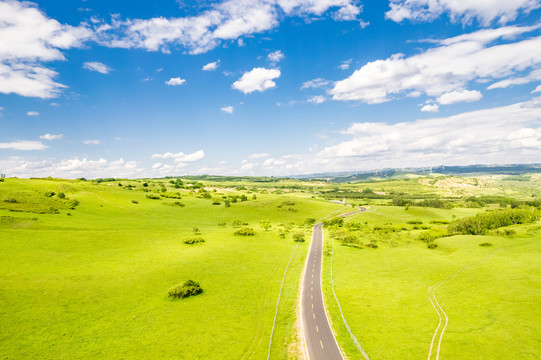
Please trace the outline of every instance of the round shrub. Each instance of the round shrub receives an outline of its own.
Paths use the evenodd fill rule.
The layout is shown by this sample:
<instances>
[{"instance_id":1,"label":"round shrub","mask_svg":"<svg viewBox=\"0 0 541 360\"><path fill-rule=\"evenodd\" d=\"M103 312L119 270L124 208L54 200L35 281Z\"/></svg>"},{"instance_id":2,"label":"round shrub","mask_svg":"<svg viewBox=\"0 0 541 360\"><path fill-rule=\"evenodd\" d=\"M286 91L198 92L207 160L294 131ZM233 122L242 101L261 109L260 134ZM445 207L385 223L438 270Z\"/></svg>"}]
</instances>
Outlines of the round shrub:
<instances>
[{"instance_id":1,"label":"round shrub","mask_svg":"<svg viewBox=\"0 0 541 360\"><path fill-rule=\"evenodd\" d=\"M492 244L488 242L482 242L484 243L480 243L479 246L485 247L489 247L493 245Z\"/></svg>"},{"instance_id":2,"label":"round shrub","mask_svg":"<svg viewBox=\"0 0 541 360\"><path fill-rule=\"evenodd\" d=\"M51 191L48 191L43 194L47 197L51 197L55 195L55 192Z\"/></svg>"},{"instance_id":3,"label":"round shrub","mask_svg":"<svg viewBox=\"0 0 541 360\"><path fill-rule=\"evenodd\" d=\"M438 245L434 243L429 243L427 246L427 248L432 249L436 248Z\"/></svg>"},{"instance_id":4,"label":"round shrub","mask_svg":"<svg viewBox=\"0 0 541 360\"><path fill-rule=\"evenodd\" d=\"M192 280L188 280L178 284L172 287L168 290L168 296L175 299L179 299L184 298L202 293L203 289L201 288L200 284Z\"/></svg>"},{"instance_id":5,"label":"round shrub","mask_svg":"<svg viewBox=\"0 0 541 360\"><path fill-rule=\"evenodd\" d=\"M199 237L191 237L193 238L188 238L183 241L185 245L186 244L191 245L205 242L205 240L203 238Z\"/></svg>"},{"instance_id":6,"label":"round shrub","mask_svg":"<svg viewBox=\"0 0 541 360\"><path fill-rule=\"evenodd\" d=\"M57 197L61 199L64 199L66 197L65 193L61 192L59 192L58 194L57 192Z\"/></svg>"},{"instance_id":7,"label":"round shrub","mask_svg":"<svg viewBox=\"0 0 541 360\"><path fill-rule=\"evenodd\" d=\"M251 236L255 235L255 232L253 228L245 227L243 227L234 232L234 235L247 236Z\"/></svg>"}]
</instances>

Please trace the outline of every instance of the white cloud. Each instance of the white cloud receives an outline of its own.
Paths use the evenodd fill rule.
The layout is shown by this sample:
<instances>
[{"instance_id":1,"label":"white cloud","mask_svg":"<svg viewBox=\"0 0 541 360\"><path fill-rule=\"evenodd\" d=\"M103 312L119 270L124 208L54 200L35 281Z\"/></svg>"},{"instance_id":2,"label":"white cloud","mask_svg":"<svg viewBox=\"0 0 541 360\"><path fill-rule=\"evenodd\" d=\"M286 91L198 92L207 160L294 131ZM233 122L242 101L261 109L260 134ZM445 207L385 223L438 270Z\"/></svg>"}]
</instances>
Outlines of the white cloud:
<instances>
[{"instance_id":1,"label":"white cloud","mask_svg":"<svg viewBox=\"0 0 541 360\"><path fill-rule=\"evenodd\" d=\"M281 73L279 69L253 68L250 72L245 72L241 78L232 84L232 88L236 89L246 94L256 91L262 92L268 89L272 88L276 86L276 83L272 80L280 77Z\"/></svg>"},{"instance_id":2,"label":"white cloud","mask_svg":"<svg viewBox=\"0 0 541 360\"><path fill-rule=\"evenodd\" d=\"M438 112L439 110L439 106L436 104L425 104L421 109L422 112Z\"/></svg>"},{"instance_id":3,"label":"white cloud","mask_svg":"<svg viewBox=\"0 0 541 360\"><path fill-rule=\"evenodd\" d=\"M21 150L25 151L38 150L43 150L49 147L45 145L40 141L24 140L18 140L20 141L8 142L0 143L0 149L4 149Z\"/></svg>"},{"instance_id":4,"label":"white cloud","mask_svg":"<svg viewBox=\"0 0 541 360\"><path fill-rule=\"evenodd\" d=\"M51 176L61 178L76 178L83 177L88 178L109 177L134 178L132 177L152 176L152 173L137 167L137 162L120 159L115 161L109 161L102 158L98 160L90 160L86 158L81 159L76 157L75 158L58 160L54 159L38 160L21 157L0 158L0 167L4 171L12 176L23 177L44 177Z\"/></svg>"},{"instance_id":5,"label":"white cloud","mask_svg":"<svg viewBox=\"0 0 541 360\"><path fill-rule=\"evenodd\" d=\"M39 114L39 112L33 111L28 111L27 114L29 116L38 116Z\"/></svg>"},{"instance_id":6,"label":"white cloud","mask_svg":"<svg viewBox=\"0 0 541 360\"><path fill-rule=\"evenodd\" d=\"M313 88L319 88L326 87L331 84L331 81L323 79L324 78L315 78L317 79L310 80L303 83L301 87L301 91L302 89Z\"/></svg>"},{"instance_id":7,"label":"white cloud","mask_svg":"<svg viewBox=\"0 0 541 360\"><path fill-rule=\"evenodd\" d=\"M350 68L350 65L352 61L352 59L348 59L350 60L343 61L339 66L340 69L342 70L346 70Z\"/></svg>"},{"instance_id":8,"label":"white cloud","mask_svg":"<svg viewBox=\"0 0 541 360\"><path fill-rule=\"evenodd\" d=\"M152 165L152 169L157 169L161 167L162 167L163 164L158 162L159 163L156 163Z\"/></svg>"},{"instance_id":9,"label":"white cloud","mask_svg":"<svg viewBox=\"0 0 541 360\"><path fill-rule=\"evenodd\" d=\"M532 91L532 95L534 93L541 92L541 85L539 85Z\"/></svg>"},{"instance_id":10,"label":"white cloud","mask_svg":"<svg viewBox=\"0 0 541 360\"><path fill-rule=\"evenodd\" d=\"M525 71L538 69L541 65L541 35L516 42L511 41L519 35L537 30L541 25L527 27L512 26L495 29L487 29L434 42L438 45L417 55L406 57L402 54L395 54L387 59L369 62L346 79L336 82L334 88L328 90L335 100L354 100L370 103L380 103L392 100L399 95L419 95L423 93L429 96L437 97L450 92L464 90L471 81L486 81L501 80Z\"/></svg>"},{"instance_id":11,"label":"white cloud","mask_svg":"<svg viewBox=\"0 0 541 360\"><path fill-rule=\"evenodd\" d=\"M264 158L269 156L271 154L265 153L255 153L248 156L249 159L259 159Z\"/></svg>"},{"instance_id":12,"label":"white cloud","mask_svg":"<svg viewBox=\"0 0 541 360\"><path fill-rule=\"evenodd\" d=\"M541 80L541 69L531 71L528 75L520 77L513 77L496 82L486 88L490 90L498 88L504 88L515 85L520 85L529 83L535 81Z\"/></svg>"},{"instance_id":13,"label":"white cloud","mask_svg":"<svg viewBox=\"0 0 541 360\"><path fill-rule=\"evenodd\" d=\"M438 103L443 105L447 105L460 102L472 102L480 100L482 98L482 94L476 90L471 91L467 90L461 91L453 91L442 95L437 99Z\"/></svg>"},{"instance_id":14,"label":"white cloud","mask_svg":"<svg viewBox=\"0 0 541 360\"><path fill-rule=\"evenodd\" d=\"M206 10L195 16L180 18L153 18L144 20L136 19L123 21L118 19L109 24L97 25L99 42L109 47L134 48L141 48L151 51L158 51L169 52L169 46L179 44L185 47L193 54L204 53L216 47L224 41L237 39L239 46L243 46L242 37L270 30L278 26L284 14L288 16L308 16L315 15L319 16L331 9L335 10L331 16L337 20L353 20L360 11L360 7L355 5L356 1L352 0L227 0L212 5Z\"/></svg>"},{"instance_id":15,"label":"white cloud","mask_svg":"<svg viewBox=\"0 0 541 360\"><path fill-rule=\"evenodd\" d=\"M326 99L325 97L321 95L316 95L318 96L314 96L308 99L308 102L310 102L314 104L320 104L326 101Z\"/></svg>"},{"instance_id":16,"label":"white cloud","mask_svg":"<svg viewBox=\"0 0 541 360\"><path fill-rule=\"evenodd\" d=\"M234 112L234 106L227 106L220 108L221 111L231 114Z\"/></svg>"},{"instance_id":17,"label":"white cloud","mask_svg":"<svg viewBox=\"0 0 541 360\"><path fill-rule=\"evenodd\" d=\"M83 64L83 68L92 71L98 72L104 74L108 74L112 69L106 65L100 62L84 62Z\"/></svg>"},{"instance_id":18,"label":"white cloud","mask_svg":"<svg viewBox=\"0 0 541 360\"><path fill-rule=\"evenodd\" d=\"M281 51L282 50L279 50L272 52L267 55L267 58L270 62L274 64L280 62L283 58L284 60L285 56Z\"/></svg>"},{"instance_id":19,"label":"white cloud","mask_svg":"<svg viewBox=\"0 0 541 360\"><path fill-rule=\"evenodd\" d=\"M57 134L55 135L47 133L48 134L41 135L40 138L41 139L52 141L53 140L58 140L63 138L63 134Z\"/></svg>"},{"instance_id":20,"label":"white cloud","mask_svg":"<svg viewBox=\"0 0 541 360\"><path fill-rule=\"evenodd\" d=\"M333 19L337 20L338 21L347 21L356 20L357 16L361 13L362 9L362 7L351 4L346 4L348 5L343 6L332 15Z\"/></svg>"},{"instance_id":21,"label":"white cloud","mask_svg":"<svg viewBox=\"0 0 541 360\"><path fill-rule=\"evenodd\" d=\"M179 77L175 77L173 78L168 79L170 80L165 81L165 84L171 86L178 86L183 85L186 81L186 80Z\"/></svg>"},{"instance_id":22,"label":"white cloud","mask_svg":"<svg viewBox=\"0 0 541 360\"><path fill-rule=\"evenodd\" d=\"M89 140L85 140L84 139L83 144L90 145L98 145L100 144L100 140L87 139Z\"/></svg>"},{"instance_id":23,"label":"white cloud","mask_svg":"<svg viewBox=\"0 0 541 360\"><path fill-rule=\"evenodd\" d=\"M0 2L0 79L0 93L8 94L12 93L28 97L51 98L57 96L65 85L55 82L56 72L39 64L46 61L65 60L61 50L82 46L84 42L92 38L92 32L83 25L78 27L61 24L57 21L49 18L36 7L34 3L10 0Z\"/></svg>"},{"instance_id":24,"label":"white cloud","mask_svg":"<svg viewBox=\"0 0 541 360\"><path fill-rule=\"evenodd\" d=\"M474 111L443 118L437 118L392 124L382 123L355 123L342 133L352 138L326 148L317 154L315 162L321 164L322 168L349 169L371 169L389 167L423 166L443 164L448 165L484 163L513 163L536 162L541 158L541 98L536 98L529 101L506 106Z\"/></svg>"},{"instance_id":25,"label":"white cloud","mask_svg":"<svg viewBox=\"0 0 541 360\"><path fill-rule=\"evenodd\" d=\"M390 0L390 10L386 13L386 17L396 22L400 22L406 19L417 21L431 21L445 13L449 15L451 21L455 22L460 21L464 23L469 23L476 18L481 25L487 26L495 20L502 24L515 20L519 13L528 13L533 10L540 7L541 3L537 0L469 0L465 1L447 0Z\"/></svg>"},{"instance_id":26,"label":"white cloud","mask_svg":"<svg viewBox=\"0 0 541 360\"><path fill-rule=\"evenodd\" d=\"M221 60L217 60L217 61L209 63L203 66L202 69L204 71L213 71L217 69L219 65L220 61Z\"/></svg>"},{"instance_id":27,"label":"white cloud","mask_svg":"<svg viewBox=\"0 0 541 360\"><path fill-rule=\"evenodd\" d=\"M178 163L186 164L196 162L202 160L205 156L204 150L199 150L190 154L186 154L182 152L176 153L167 152L162 154L154 154L150 157L153 159L171 159Z\"/></svg>"}]
</instances>

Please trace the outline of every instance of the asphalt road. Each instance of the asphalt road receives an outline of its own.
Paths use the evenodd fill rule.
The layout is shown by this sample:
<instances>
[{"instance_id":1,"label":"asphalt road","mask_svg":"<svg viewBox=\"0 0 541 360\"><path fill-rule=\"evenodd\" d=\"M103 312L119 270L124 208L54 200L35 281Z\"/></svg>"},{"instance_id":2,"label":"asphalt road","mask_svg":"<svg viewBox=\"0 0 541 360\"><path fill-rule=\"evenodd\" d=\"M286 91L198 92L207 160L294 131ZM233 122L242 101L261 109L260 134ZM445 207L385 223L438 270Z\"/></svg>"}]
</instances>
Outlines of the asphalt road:
<instances>
[{"instance_id":1,"label":"asphalt road","mask_svg":"<svg viewBox=\"0 0 541 360\"><path fill-rule=\"evenodd\" d=\"M321 286L322 254L323 244L322 225L321 223L314 226L313 231L313 236L307 260L303 282L301 303L302 307L301 311L303 331L309 360L342 360L344 359L336 341L328 320L325 310Z\"/></svg>"}]
</instances>

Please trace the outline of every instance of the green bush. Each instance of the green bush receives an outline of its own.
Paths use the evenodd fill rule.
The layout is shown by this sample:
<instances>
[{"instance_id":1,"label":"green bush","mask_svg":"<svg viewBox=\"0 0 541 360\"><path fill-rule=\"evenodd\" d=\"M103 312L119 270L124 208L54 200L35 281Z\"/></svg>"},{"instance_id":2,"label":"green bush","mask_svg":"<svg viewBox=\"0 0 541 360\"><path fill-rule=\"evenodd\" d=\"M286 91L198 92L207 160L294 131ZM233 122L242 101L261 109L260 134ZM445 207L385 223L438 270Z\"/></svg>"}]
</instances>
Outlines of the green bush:
<instances>
[{"instance_id":1,"label":"green bush","mask_svg":"<svg viewBox=\"0 0 541 360\"><path fill-rule=\"evenodd\" d=\"M407 222L407 224L416 225L424 224L423 223L423 221L419 220L411 220Z\"/></svg>"},{"instance_id":2,"label":"green bush","mask_svg":"<svg viewBox=\"0 0 541 360\"><path fill-rule=\"evenodd\" d=\"M7 198L3 200L4 202L9 203L18 203L17 199L13 198Z\"/></svg>"},{"instance_id":3,"label":"green bush","mask_svg":"<svg viewBox=\"0 0 541 360\"><path fill-rule=\"evenodd\" d=\"M174 286L168 290L168 296L177 299L184 298L202 293L203 289L201 288L200 284L192 280L188 280Z\"/></svg>"},{"instance_id":4,"label":"green bush","mask_svg":"<svg viewBox=\"0 0 541 360\"><path fill-rule=\"evenodd\" d=\"M222 204L218 201L213 201L212 205L220 205Z\"/></svg>"},{"instance_id":5,"label":"green bush","mask_svg":"<svg viewBox=\"0 0 541 360\"><path fill-rule=\"evenodd\" d=\"M55 195L55 192L51 191L48 191L44 193L45 197L51 197Z\"/></svg>"},{"instance_id":6,"label":"green bush","mask_svg":"<svg viewBox=\"0 0 541 360\"><path fill-rule=\"evenodd\" d=\"M134 204L138 204L138 202L139 201L135 200L130 201Z\"/></svg>"},{"instance_id":7,"label":"green bush","mask_svg":"<svg viewBox=\"0 0 541 360\"><path fill-rule=\"evenodd\" d=\"M65 193L61 192L60 191L57 195L58 198L63 199L66 197Z\"/></svg>"},{"instance_id":8,"label":"green bush","mask_svg":"<svg viewBox=\"0 0 541 360\"><path fill-rule=\"evenodd\" d=\"M432 249L436 248L438 245L434 243L429 243L427 246L427 248Z\"/></svg>"},{"instance_id":9,"label":"green bush","mask_svg":"<svg viewBox=\"0 0 541 360\"><path fill-rule=\"evenodd\" d=\"M147 193L146 198L156 200L158 200L162 198L158 195L152 194L148 194Z\"/></svg>"},{"instance_id":10,"label":"green bush","mask_svg":"<svg viewBox=\"0 0 541 360\"><path fill-rule=\"evenodd\" d=\"M245 236L254 236L255 234L255 232L253 228L245 227L243 227L234 232L234 235Z\"/></svg>"},{"instance_id":11,"label":"green bush","mask_svg":"<svg viewBox=\"0 0 541 360\"><path fill-rule=\"evenodd\" d=\"M428 244L439 238L450 236L452 235L446 231L448 230L441 229L435 228L428 231L421 232L419 235L418 239L427 243Z\"/></svg>"},{"instance_id":12,"label":"green bush","mask_svg":"<svg viewBox=\"0 0 541 360\"><path fill-rule=\"evenodd\" d=\"M482 242L484 243L480 243L479 246L485 247L489 247L493 245L492 244L488 242Z\"/></svg>"},{"instance_id":13,"label":"green bush","mask_svg":"<svg viewBox=\"0 0 541 360\"><path fill-rule=\"evenodd\" d=\"M191 237L193 238L188 238L183 241L184 245L185 244L191 245L205 242L205 240L203 238L199 237Z\"/></svg>"},{"instance_id":14,"label":"green bush","mask_svg":"<svg viewBox=\"0 0 541 360\"><path fill-rule=\"evenodd\" d=\"M172 207L173 206L185 207L185 204L179 201L176 201L172 203Z\"/></svg>"},{"instance_id":15,"label":"green bush","mask_svg":"<svg viewBox=\"0 0 541 360\"><path fill-rule=\"evenodd\" d=\"M448 220L433 220L429 222L432 224L437 224L446 225L450 223Z\"/></svg>"},{"instance_id":16,"label":"green bush","mask_svg":"<svg viewBox=\"0 0 541 360\"><path fill-rule=\"evenodd\" d=\"M297 242L304 242L305 240L305 236L303 231L297 231L292 234L292 236L294 241Z\"/></svg>"}]
</instances>

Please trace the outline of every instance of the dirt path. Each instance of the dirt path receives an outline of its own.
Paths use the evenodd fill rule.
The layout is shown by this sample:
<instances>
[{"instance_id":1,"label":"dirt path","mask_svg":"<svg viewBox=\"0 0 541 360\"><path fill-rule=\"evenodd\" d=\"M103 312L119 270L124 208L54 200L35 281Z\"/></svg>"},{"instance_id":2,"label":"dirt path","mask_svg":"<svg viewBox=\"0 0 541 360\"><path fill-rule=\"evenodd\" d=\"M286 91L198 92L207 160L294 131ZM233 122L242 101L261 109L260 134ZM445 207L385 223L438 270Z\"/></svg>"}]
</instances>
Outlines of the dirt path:
<instances>
[{"instance_id":1,"label":"dirt path","mask_svg":"<svg viewBox=\"0 0 541 360\"><path fill-rule=\"evenodd\" d=\"M428 354L428 360L432 359L435 341L438 338L438 342L435 359L439 360L440 353L443 336L448 325L449 321L448 315L440 304L436 296L436 290L442 285L466 271L473 267L481 264L485 262L495 255L500 249L493 251L488 255L479 261L466 266L442 280L429 287L428 292L429 299L431 303L438 315L439 321L432 338ZM445 318L444 325L440 333L440 326ZM439 339L438 337L439 332Z\"/></svg>"}]
</instances>

